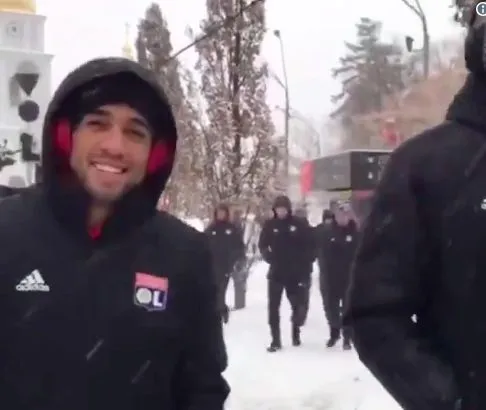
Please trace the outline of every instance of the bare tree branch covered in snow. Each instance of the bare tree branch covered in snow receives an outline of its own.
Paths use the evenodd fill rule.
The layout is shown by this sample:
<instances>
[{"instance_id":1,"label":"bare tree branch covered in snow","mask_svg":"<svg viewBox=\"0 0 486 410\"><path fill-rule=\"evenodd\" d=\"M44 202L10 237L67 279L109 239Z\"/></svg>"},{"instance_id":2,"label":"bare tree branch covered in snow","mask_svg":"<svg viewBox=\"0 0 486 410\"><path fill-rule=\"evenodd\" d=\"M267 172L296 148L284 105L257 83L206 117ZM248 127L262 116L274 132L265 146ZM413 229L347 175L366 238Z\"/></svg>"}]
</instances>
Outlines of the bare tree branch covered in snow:
<instances>
[{"instance_id":1,"label":"bare tree branch covered in snow","mask_svg":"<svg viewBox=\"0 0 486 410\"><path fill-rule=\"evenodd\" d=\"M261 45L265 32L265 10L262 2L243 12L240 18L220 30L213 36L195 45L199 57L196 68L200 75L200 89L201 97L194 110L202 113L199 128L203 141L200 154L206 159L203 165L205 185L213 205L221 201L258 203L268 190L272 181L275 152L271 139L274 129L266 99L268 70L265 62L260 59ZM248 4L247 0L206 0L207 16L200 24L203 31L230 16L236 14Z\"/></svg>"}]
</instances>

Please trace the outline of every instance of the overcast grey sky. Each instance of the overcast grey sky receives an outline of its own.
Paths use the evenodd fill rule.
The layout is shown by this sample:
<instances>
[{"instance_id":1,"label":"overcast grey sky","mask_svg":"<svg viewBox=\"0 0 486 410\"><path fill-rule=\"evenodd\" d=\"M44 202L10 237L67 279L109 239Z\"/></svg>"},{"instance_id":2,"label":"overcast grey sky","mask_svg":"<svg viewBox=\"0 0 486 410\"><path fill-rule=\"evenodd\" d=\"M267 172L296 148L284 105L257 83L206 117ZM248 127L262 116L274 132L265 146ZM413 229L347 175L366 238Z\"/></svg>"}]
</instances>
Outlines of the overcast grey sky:
<instances>
[{"instance_id":1,"label":"overcast grey sky","mask_svg":"<svg viewBox=\"0 0 486 410\"><path fill-rule=\"evenodd\" d=\"M330 95L337 91L337 86L330 73L343 51L343 40L352 41L355 35L354 23L362 16L383 20L386 34L397 38L409 33L420 38L420 26L416 17L403 5L401 0L341 0L333 1L311 0L267 0L268 29L280 29L284 41L291 100L291 105L305 115L320 120L331 110ZM57 85L69 71L84 61L94 57L120 54L124 39L125 23L130 23L135 37L135 25L150 2L143 0L132 1L110 0L38 0L38 12L47 16L47 51L55 55L53 66L53 86ZM204 14L205 0L158 0L163 12L168 20L173 37L173 44L176 49L185 45L189 41L185 36L185 28L189 25L197 30L198 22ZM422 0L429 17L432 40L447 36L457 31L451 23L452 10L448 9L446 0ZM264 46L264 55L274 72L281 76L282 72L279 44L275 37L269 33ZM283 105L283 92L277 84L273 83L270 88L269 100L272 106ZM183 56L184 63L190 66L195 56L190 50Z\"/></svg>"}]
</instances>

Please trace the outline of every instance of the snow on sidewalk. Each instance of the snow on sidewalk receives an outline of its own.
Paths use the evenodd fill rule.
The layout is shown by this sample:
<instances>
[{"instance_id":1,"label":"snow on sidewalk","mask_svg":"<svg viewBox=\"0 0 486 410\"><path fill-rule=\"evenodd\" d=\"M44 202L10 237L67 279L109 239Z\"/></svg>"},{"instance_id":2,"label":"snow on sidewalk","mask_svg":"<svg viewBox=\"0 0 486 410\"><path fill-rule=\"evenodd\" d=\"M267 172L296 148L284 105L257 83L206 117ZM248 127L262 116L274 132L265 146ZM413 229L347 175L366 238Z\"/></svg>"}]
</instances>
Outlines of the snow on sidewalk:
<instances>
[{"instance_id":1,"label":"snow on sidewalk","mask_svg":"<svg viewBox=\"0 0 486 410\"><path fill-rule=\"evenodd\" d=\"M319 293L317 288L313 285L310 311L307 323L302 332L303 346L293 348L290 343L290 309L284 296L281 312L282 334L284 349L280 352L271 354L266 352L266 348L270 341L267 322L266 299L266 277L267 265L261 262L253 270L248 282L247 303L246 309L232 313L230 321L225 330L230 365L225 375L233 389L226 410L394 410L399 408L362 365L354 352L342 352L340 344L335 349L327 349L325 345L328 334ZM232 282L230 284L227 301L231 302Z\"/></svg>"}]
</instances>

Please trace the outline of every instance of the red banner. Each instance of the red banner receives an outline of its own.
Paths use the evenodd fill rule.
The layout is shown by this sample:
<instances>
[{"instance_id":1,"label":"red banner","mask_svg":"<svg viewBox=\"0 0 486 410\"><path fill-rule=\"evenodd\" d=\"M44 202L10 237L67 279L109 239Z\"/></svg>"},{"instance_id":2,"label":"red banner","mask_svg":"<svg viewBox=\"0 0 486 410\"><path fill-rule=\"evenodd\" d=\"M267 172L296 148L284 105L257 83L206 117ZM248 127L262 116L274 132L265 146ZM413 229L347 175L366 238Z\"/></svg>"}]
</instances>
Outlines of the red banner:
<instances>
[{"instance_id":1,"label":"red banner","mask_svg":"<svg viewBox=\"0 0 486 410\"><path fill-rule=\"evenodd\" d=\"M312 189L313 175L313 162L311 161L304 161L301 167L300 174L300 184L301 194L304 196L308 194Z\"/></svg>"},{"instance_id":2,"label":"red banner","mask_svg":"<svg viewBox=\"0 0 486 410\"><path fill-rule=\"evenodd\" d=\"M385 141L387 145L393 148L397 147L401 142L401 137L397 129L396 124L394 120L387 120L384 125L382 131L382 136Z\"/></svg>"}]
</instances>

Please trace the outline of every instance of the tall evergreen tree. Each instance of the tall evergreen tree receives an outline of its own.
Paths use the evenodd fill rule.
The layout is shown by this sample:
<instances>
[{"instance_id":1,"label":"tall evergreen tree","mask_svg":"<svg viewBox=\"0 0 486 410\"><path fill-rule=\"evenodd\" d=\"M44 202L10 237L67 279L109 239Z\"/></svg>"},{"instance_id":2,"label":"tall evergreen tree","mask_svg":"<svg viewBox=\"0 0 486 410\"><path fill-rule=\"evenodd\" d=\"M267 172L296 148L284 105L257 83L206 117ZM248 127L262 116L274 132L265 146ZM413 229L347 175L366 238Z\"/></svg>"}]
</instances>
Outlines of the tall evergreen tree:
<instances>
[{"instance_id":1,"label":"tall evergreen tree","mask_svg":"<svg viewBox=\"0 0 486 410\"><path fill-rule=\"evenodd\" d=\"M204 103L206 124L204 136L205 140L206 170L207 185L210 191L212 202L231 201L258 202L268 188L274 163L272 156L275 151L271 141L274 129L269 108L266 101L268 72L266 63L260 59L262 41L265 34L265 10L262 2L243 10L249 4L249 0L206 0L207 17L201 22L201 28L206 32L217 23L241 12L241 16L207 39L196 44L198 59L196 69L200 74L201 93Z\"/></svg>"},{"instance_id":2,"label":"tall evergreen tree","mask_svg":"<svg viewBox=\"0 0 486 410\"><path fill-rule=\"evenodd\" d=\"M182 71L178 60L169 58L173 52L170 30L159 5L154 3L147 8L144 18L139 22L136 46L138 60L141 64L155 72L167 94L175 114L179 136L177 159L171 179L164 194L164 198L170 209L192 213L191 205L194 198L200 190L194 188L195 161L194 154L197 150L198 139L194 129L195 118L188 104L181 76Z\"/></svg>"},{"instance_id":3,"label":"tall evergreen tree","mask_svg":"<svg viewBox=\"0 0 486 410\"><path fill-rule=\"evenodd\" d=\"M333 76L340 79L342 83L342 89L340 93L332 97L332 101L338 105L332 116L341 119L342 123L354 132L358 132L353 126L353 121L357 116L371 112L383 110L386 97L405 87L404 76L406 67L403 63L401 47L391 43L386 43L381 40L381 23L367 18L361 18L356 25L357 33L357 43L345 43L347 52L340 60L340 66L333 70Z\"/></svg>"}]
</instances>

